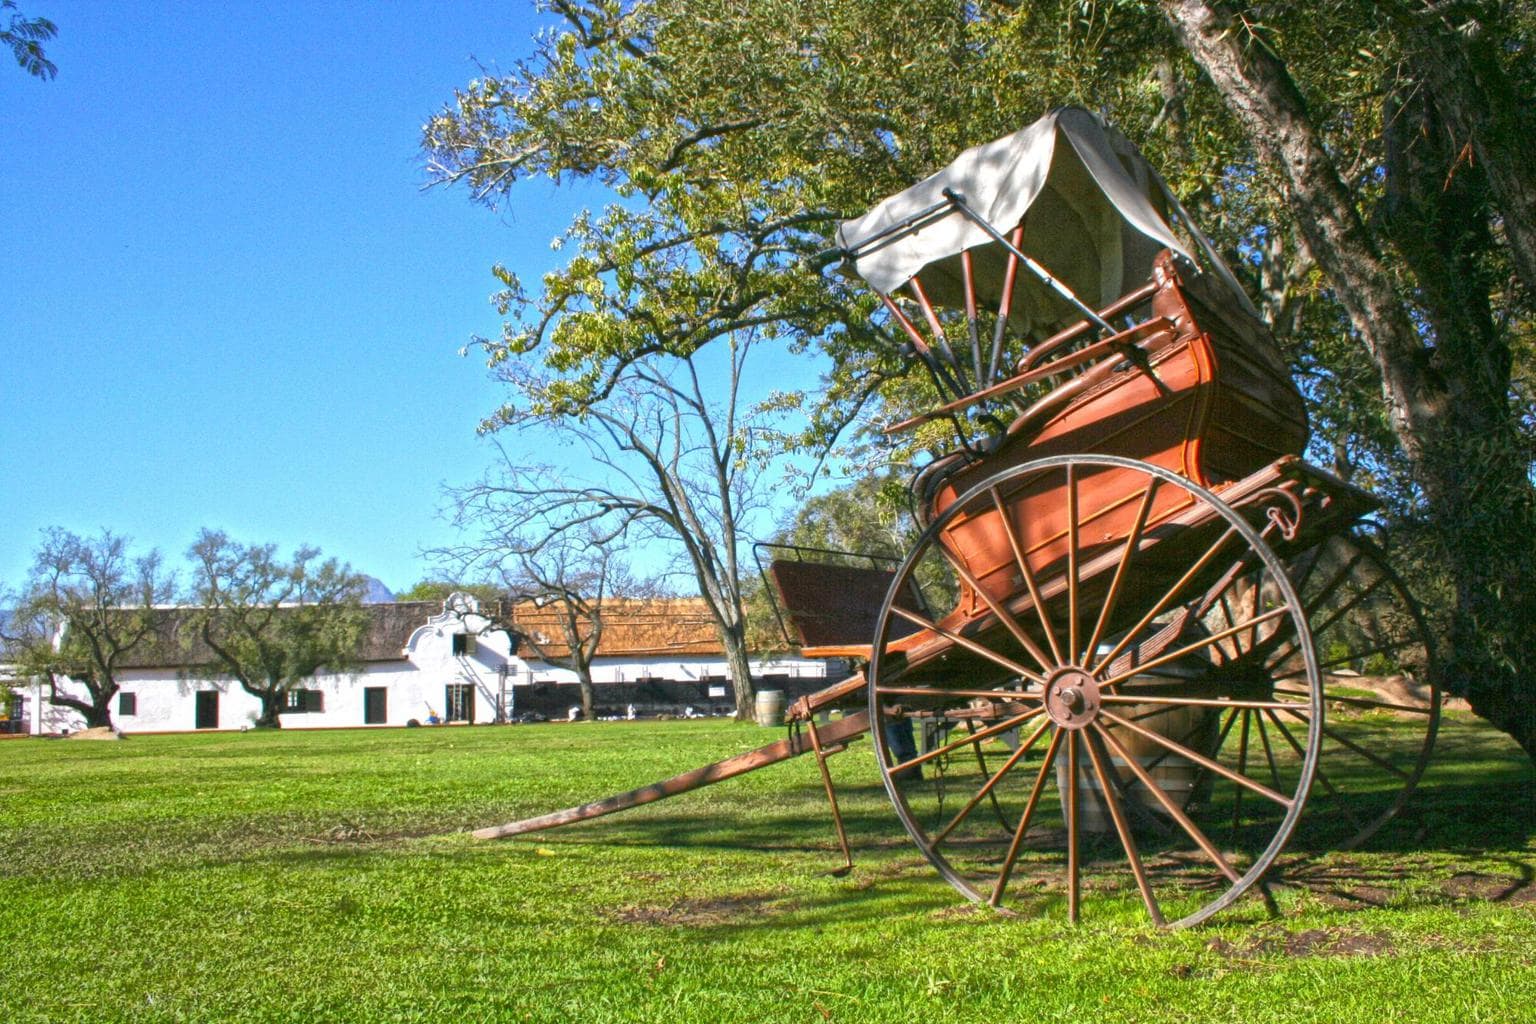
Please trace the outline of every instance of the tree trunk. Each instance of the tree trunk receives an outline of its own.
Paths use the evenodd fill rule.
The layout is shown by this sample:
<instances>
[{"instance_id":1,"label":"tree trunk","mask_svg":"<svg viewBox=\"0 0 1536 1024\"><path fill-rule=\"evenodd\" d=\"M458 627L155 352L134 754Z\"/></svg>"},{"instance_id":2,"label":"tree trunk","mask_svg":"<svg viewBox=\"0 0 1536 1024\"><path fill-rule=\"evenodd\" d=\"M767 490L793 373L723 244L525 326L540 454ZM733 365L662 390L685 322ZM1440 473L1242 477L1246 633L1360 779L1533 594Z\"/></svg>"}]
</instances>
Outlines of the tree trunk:
<instances>
[{"instance_id":1,"label":"tree trunk","mask_svg":"<svg viewBox=\"0 0 1536 1024\"><path fill-rule=\"evenodd\" d=\"M1334 283L1339 302L1383 374L1383 392L1411 455L1417 449L1424 422L1441 411L1436 395L1423 378L1424 347L1396 293L1392 277L1333 162L1316 131L1299 90L1278 57L1251 38L1228 4L1215 0L1160 0L1161 7L1176 35L1245 128L1261 156L1280 170L1301 235L1314 259Z\"/></svg>"},{"instance_id":2,"label":"tree trunk","mask_svg":"<svg viewBox=\"0 0 1536 1024\"><path fill-rule=\"evenodd\" d=\"M1522 96L1500 65L1494 28L1470 18L1452 25L1453 12L1418 19L1406 12L1398 16L1417 45L1411 64L1448 128L1456 150L1443 169L1446 176L1475 168L1485 175L1493 202L1497 206L1515 270L1528 292L1536 296L1536 122L1528 99Z\"/></svg>"},{"instance_id":3,"label":"tree trunk","mask_svg":"<svg viewBox=\"0 0 1536 1024\"><path fill-rule=\"evenodd\" d=\"M1536 560L1530 539L1536 532L1536 498L1526 474L1530 456L1524 451L1510 399L1512 352L1494 320L1486 265L1495 243L1489 224L1490 187L1483 166L1457 167L1461 146L1433 88L1421 87L1385 111L1387 188L1382 221L1419 283L1419 300L1436 339L1432 366L1443 382L1451 415L1435 447L1425 449L1422 461L1433 526L1455 586L1447 659L1452 689L1468 698L1476 712L1514 737L1528 753L1536 755L1536 710L1525 695L1536 668L1525 634L1536 619Z\"/></svg>"},{"instance_id":4,"label":"tree trunk","mask_svg":"<svg viewBox=\"0 0 1536 1024\"><path fill-rule=\"evenodd\" d=\"M735 716L738 721L747 721L752 719L755 713L755 688L751 675L750 663L744 624L739 622L733 627L720 626L720 633L727 660L728 670L731 678L735 703Z\"/></svg>"},{"instance_id":5,"label":"tree trunk","mask_svg":"<svg viewBox=\"0 0 1536 1024\"><path fill-rule=\"evenodd\" d=\"M278 729L282 728L281 713L286 695L283 690L257 690L243 687L250 693L261 700L261 708L253 727L260 729Z\"/></svg>"},{"instance_id":6,"label":"tree trunk","mask_svg":"<svg viewBox=\"0 0 1536 1024\"><path fill-rule=\"evenodd\" d=\"M119 688L115 686L101 688L89 683L84 684L91 697L89 701L83 700L65 695L58 690L57 683L50 679L48 702L55 707L67 707L79 713L85 721L85 728L114 728L110 712L110 703Z\"/></svg>"},{"instance_id":7,"label":"tree trunk","mask_svg":"<svg viewBox=\"0 0 1536 1024\"><path fill-rule=\"evenodd\" d=\"M595 720L594 711L594 686L589 664L576 664L575 668L578 679L580 701L582 710L583 719L590 722Z\"/></svg>"}]
</instances>

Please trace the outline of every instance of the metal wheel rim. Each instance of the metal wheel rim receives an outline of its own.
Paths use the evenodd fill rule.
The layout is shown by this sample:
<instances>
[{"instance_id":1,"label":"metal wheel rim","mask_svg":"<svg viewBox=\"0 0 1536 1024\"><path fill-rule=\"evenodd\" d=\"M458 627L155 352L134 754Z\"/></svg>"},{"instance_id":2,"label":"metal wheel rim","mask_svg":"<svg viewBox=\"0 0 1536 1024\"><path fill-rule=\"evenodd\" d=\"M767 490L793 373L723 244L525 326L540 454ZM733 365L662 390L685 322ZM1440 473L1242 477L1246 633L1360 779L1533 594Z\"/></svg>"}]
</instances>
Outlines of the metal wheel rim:
<instances>
[{"instance_id":1,"label":"metal wheel rim","mask_svg":"<svg viewBox=\"0 0 1536 1024\"><path fill-rule=\"evenodd\" d=\"M1251 865L1219 896L1192 913L1165 923L1174 928L1193 926L1231 905L1265 876L1298 824L1316 770L1324 708L1317 660L1300 602L1279 558L1251 525L1210 490L1166 469L1137 460L1108 455L1066 455L1036 459L989 476L966 491L928 525L898 571L877 620L868 673L868 695L872 740L885 789L899 820L920 851L949 884L968 899L982 904L992 902L957 872L935 843L925 842L925 829L914 817L888 764L891 755L880 724L884 719L880 689L883 652L892 623L892 611L901 590L916 565L951 520L974 501L1011 481L1061 467L1114 467L1139 472L1162 483L1183 489L1214 511L1274 576L1299 639L1307 682L1309 715L1305 752L1290 804L1269 842ZM1056 755L1048 754L1047 768Z\"/></svg>"},{"instance_id":2,"label":"metal wheel rim","mask_svg":"<svg viewBox=\"0 0 1536 1024\"><path fill-rule=\"evenodd\" d=\"M1340 850L1350 850L1362 846L1399 813L1412 795L1429 764L1440 724L1443 695L1438 654L1434 638L1420 605L1399 575L1393 570L1376 542L1357 529L1327 539L1317 546L1336 544L1351 547L1356 553L1349 562L1360 569L1378 574L1381 582L1367 588L1384 587L1408 618L1411 639L1424 649L1424 685L1429 690L1424 709L1424 734L1416 754L1410 762L1390 804L1375 816L1360 824L1354 835L1336 847ZM1318 772L1313 786L1327 782L1326 767L1332 760L1350 754L1336 743L1333 751L1320 746ZM1330 692L1326 671L1330 662L1320 662L1320 673L1324 676L1323 695L1325 704L1340 701L1339 697ZM1311 626L1321 605L1305 608L1308 603L1304 588L1299 592ZM1352 705L1363 706L1369 702L1345 697ZM1325 638L1313 635L1313 648L1319 646ZM1323 738L1325 742L1332 730L1325 728ZM1342 729L1344 723L1336 721L1333 728ZM1313 554L1314 548L1302 555Z\"/></svg>"}]
</instances>

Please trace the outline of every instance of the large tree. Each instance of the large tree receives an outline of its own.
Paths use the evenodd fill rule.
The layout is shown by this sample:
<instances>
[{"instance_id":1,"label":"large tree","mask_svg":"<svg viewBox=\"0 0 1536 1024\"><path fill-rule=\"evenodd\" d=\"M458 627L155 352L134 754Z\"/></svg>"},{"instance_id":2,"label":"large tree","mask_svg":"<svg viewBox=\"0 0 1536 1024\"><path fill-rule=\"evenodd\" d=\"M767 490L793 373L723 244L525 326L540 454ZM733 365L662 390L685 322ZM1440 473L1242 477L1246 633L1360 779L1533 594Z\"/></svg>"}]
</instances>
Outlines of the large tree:
<instances>
[{"instance_id":1,"label":"large tree","mask_svg":"<svg viewBox=\"0 0 1536 1024\"><path fill-rule=\"evenodd\" d=\"M221 532L204 529L188 552L194 572L184 637L192 646L205 648L211 659L199 669L211 677L232 679L262 703L255 725L278 729L289 692L324 669L343 673L358 666L369 620L361 603L367 579L333 558L321 562L319 549L301 546L288 561L280 558L275 545L244 545Z\"/></svg>"},{"instance_id":2,"label":"large tree","mask_svg":"<svg viewBox=\"0 0 1536 1024\"><path fill-rule=\"evenodd\" d=\"M1075 102L1103 111L1144 148L1235 265L1294 357L1316 430L1313 454L1385 497L1387 525L1421 551L1422 583L1443 582L1450 682L1484 716L1536 751L1536 649L1523 639L1536 615L1532 305L1536 268L1533 11L1522 3L1340 0L1307 6L1194 0L964 4L916 0L895 16L887 3L772 0L725 9L699 0L588 3L553 0L562 28L510 75L476 81L429 123L424 141L438 181L466 181L483 202L507 201L521 178L587 176L616 188L624 202L573 226L573 258L532 296L506 274L507 334L488 343L494 361L543 357L582 388L599 390L662 322L683 345L704 344L746 316L795 345L819 345L835 362L813 430L834 437L871 395L877 415L931 402L933 396L871 326L871 304L836 277L816 274L833 223L942 166L957 151L1028 123L1055 103ZM910 442L917 448L949 444L939 424ZM718 269L691 256L699 252L723 254Z\"/></svg>"},{"instance_id":3,"label":"large tree","mask_svg":"<svg viewBox=\"0 0 1536 1024\"><path fill-rule=\"evenodd\" d=\"M612 599L619 595L635 596L637 591L613 539L596 530L522 533L521 502L505 503L499 491L478 485L458 492L453 519L464 535L462 542L432 553L458 574L496 581L478 585L477 590L495 594L493 599L480 598L483 632L505 631L517 647L548 663L576 674L583 716L591 722L595 697L592 667L602 640L605 614Z\"/></svg>"},{"instance_id":4,"label":"large tree","mask_svg":"<svg viewBox=\"0 0 1536 1024\"><path fill-rule=\"evenodd\" d=\"M708 608L725 652L738 715L750 716L753 704L744 595L746 529L765 512L772 485L763 454L774 450L774 411L747 406L741 392L752 336L732 337L718 397L701 374L702 355L672 357L656 352L626 363L600 398L583 397L579 412L567 403L566 381L530 371L516 363L504 364L502 376L513 388L515 399L502 408L493 422L494 430L519 434L518 444L548 446L551 431L567 454L558 466L528 460L517 447L501 447L502 462L480 482L456 494L459 523L505 538L509 555L521 550L533 557L574 541L605 550L621 543L658 542L677 551L678 571L693 582Z\"/></svg>"},{"instance_id":5,"label":"large tree","mask_svg":"<svg viewBox=\"0 0 1536 1024\"><path fill-rule=\"evenodd\" d=\"M173 579L162 567L159 553L131 554L127 539L104 530L95 537L83 537L59 528L48 529L34 556L33 566L4 632L17 677L43 680L50 705L72 709L82 715L87 727L111 727L111 702L120 688L119 675L132 656L162 641L163 614L155 609L172 601Z\"/></svg>"},{"instance_id":6,"label":"large tree","mask_svg":"<svg viewBox=\"0 0 1536 1024\"><path fill-rule=\"evenodd\" d=\"M611 608L614 596L632 592L628 577L611 545L595 543L596 537L563 535L548 538L546 543L514 546L513 563L507 567L507 622L515 639L544 662L576 673L583 715L588 722L594 717L594 688L592 667L603 638L605 615Z\"/></svg>"},{"instance_id":7,"label":"large tree","mask_svg":"<svg viewBox=\"0 0 1536 1024\"><path fill-rule=\"evenodd\" d=\"M1209 0L1159 0L1176 35L1245 132L1252 151L1277 178L1301 239L1376 371L1393 430L1423 501L1419 512L1453 590L1449 621L1449 682L1483 715L1536 755L1536 654L1528 640L1536 614L1536 499L1532 484L1531 392L1516 379L1516 348L1525 349L1524 373L1529 374L1531 303L1536 297L1536 107L1532 107L1529 11L1494 3L1435 4L1405 0L1370 5L1331 3L1322 12L1332 34L1375 47L1378 82L1352 103L1329 92L1320 72L1347 66L1342 43L1317 32L1283 49L1264 20L1286 13ZM1339 149L1342 139L1366 146L1359 153Z\"/></svg>"}]
</instances>

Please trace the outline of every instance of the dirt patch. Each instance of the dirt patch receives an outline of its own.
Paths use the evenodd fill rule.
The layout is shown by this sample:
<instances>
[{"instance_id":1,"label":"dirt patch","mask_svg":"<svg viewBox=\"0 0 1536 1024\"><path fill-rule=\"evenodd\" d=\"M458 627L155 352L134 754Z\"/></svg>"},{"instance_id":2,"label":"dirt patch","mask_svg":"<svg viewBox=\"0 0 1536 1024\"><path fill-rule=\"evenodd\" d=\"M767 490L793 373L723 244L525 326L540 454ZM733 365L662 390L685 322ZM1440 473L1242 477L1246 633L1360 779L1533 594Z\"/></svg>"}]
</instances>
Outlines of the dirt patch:
<instances>
[{"instance_id":1,"label":"dirt patch","mask_svg":"<svg viewBox=\"0 0 1536 1024\"><path fill-rule=\"evenodd\" d=\"M71 740L120 740L124 738L122 734L109 727L95 727L70 733L65 738Z\"/></svg>"},{"instance_id":2,"label":"dirt patch","mask_svg":"<svg viewBox=\"0 0 1536 1024\"><path fill-rule=\"evenodd\" d=\"M1442 890L1452 898L1519 905L1536 903L1536 885L1531 878L1514 875L1491 874L1476 872L1462 872L1452 876L1442 886Z\"/></svg>"},{"instance_id":3,"label":"dirt patch","mask_svg":"<svg viewBox=\"0 0 1536 1024\"><path fill-rule=\"evenodd\" d=\"M1397 947L1387 933L1363 933L1340 929L1320 928L1296 932L1286 931L1256 935L1238 944L1219 938L1207 943L1207 949L1229 960L1249 960L1267 957L1358 956L1374 956L1394 953Z\"/></svg>"},{"instance_id":4,"label":"dirt patch","mask_svg":"<svg viewBox=\"0 0 1536 1024\"><path fill-rule=\"evenodd\" d=\"M375 830L361 823L342 823L331 827L321 834L302 837L303 841L317 845L355 845L382 844L438 834L442 831L433 827L424 827L413 829Z\"/></svg>"},{"instance_id":5,"label":"dirt patch","mask_svg":"<svg viewBox=\"0 0 1536 1024\"><path fill-rule=\"evenodd\" d=\"M777 904L781 898L781 894L764 892L707 899L687 899L676 901L667 906L636 906L619 908L604 915L619 923L631 924L694 927L716 926L735 923L747 918L758 918L787 909Z\"/></svg>"},{"instance_id":6,"label":"dirt patch","mask_svg":"<svg viewBox=\"0 0 1536 1024\"><path fill-rule=\"evenodd\" d=\"M981 920L990 922L1006 920L997 911L987 905L965 901L937 909L929 915L932 920Z\"/></svg>"}]
</instances>

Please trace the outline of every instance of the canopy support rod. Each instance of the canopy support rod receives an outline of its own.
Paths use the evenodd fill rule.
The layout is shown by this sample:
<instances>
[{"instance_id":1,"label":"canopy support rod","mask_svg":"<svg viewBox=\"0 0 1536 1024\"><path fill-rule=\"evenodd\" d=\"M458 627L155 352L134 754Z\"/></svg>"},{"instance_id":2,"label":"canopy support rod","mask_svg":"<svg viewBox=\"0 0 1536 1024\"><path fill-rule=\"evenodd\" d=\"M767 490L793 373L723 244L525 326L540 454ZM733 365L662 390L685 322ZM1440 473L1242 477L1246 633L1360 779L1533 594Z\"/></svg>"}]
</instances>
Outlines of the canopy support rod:
<instances>
[{"instance_id":1,"label":"canopy support rod","mask_svg":"<svg viewBox=\"0 0 1536 1024\"><path fill-rule=\"evenodd\" d=\"M961 195L952 189L946 188L943 193L962 214L982 228L992 238L1018 259L1045 284L1061 296L1090 322L1112 337L1118 333L1115 328L1081 300L1063 283L1052 276L1047 269L1017 248L984 218L970 208ZM1138 347L1129 345L1122 348L1122 354L1152 381L1159 393L1165 396L1172 393L1156 374L1145 352Z\"/></svg>"},{"instance_id":2,"label":"canopy support rod","mask_svg":"<svg viewBox=\"0 0 1536 1024\"><path fill-rule=\"evenodd\" d=\"M947 392L958 400L969 394L969 389L960 387L909 319L888 295L880 294L881 301L892 316L907 334L913 350L929 373L937 391L941 394Z\"/></svg>"},{"instance_id":3,"label":"canopy support rod","mask_svg":"<svg viewBox=\"0 0 1536 1024\"><path fill-rule=\"evenodd\" d=\"M1008 255L997 319L993 336L989 371L987 379L991 382L999 380L1001 359L1003 353L1006 329L1011 312L1014 286L1016 282L1018 269L1018 258L1011 250ZM1021 221L1014 230L1010 242L1012 248L1016 249L1022 245L1025 224Z\"/></svg>"},{"instance_id":4,"label":"canopy support rod","mask_svg":"<svg viewBox=\"0 0 1536 1024\"><path fill-rule=\"evenodd\" d=\"M963 196L948 187L942 193L962 214L980 227L993 239L1019 260L1046 285L1056 292L1085 318L1107 333L1116 334L1115 328L1101 317L1064 284L1058 280L1042 265L1024 253L984 218L969 207Z\"/></svg>"},{"instance_id":5,"label":"canopy support rod","mask_svg":"<svg viewBox=\"0 0 1536 1024\"><path fill-rule=\"evenodd\" d=\"M954 203L947 197L945 200L918 211L870 236L860 240L854 244L841 250L841 255L846 258L858 259L880 247L895 236L901 235L918 225L948 211Z\"/></svg>"}]
</instances>

